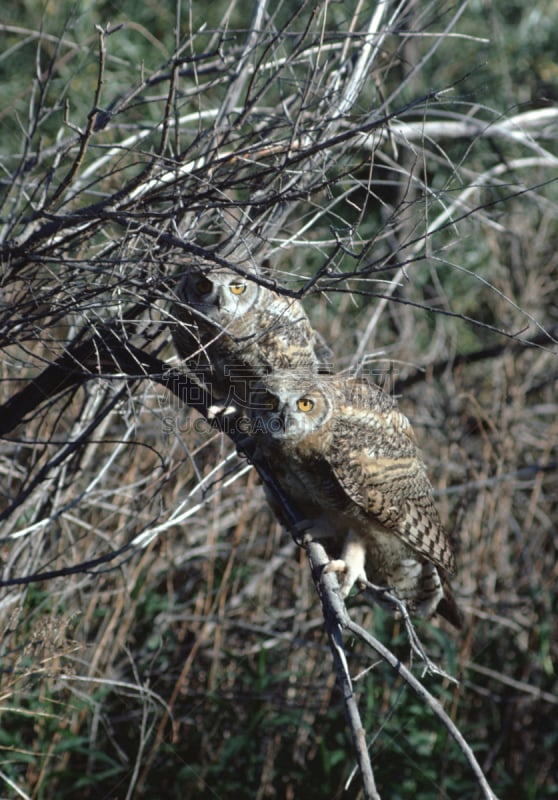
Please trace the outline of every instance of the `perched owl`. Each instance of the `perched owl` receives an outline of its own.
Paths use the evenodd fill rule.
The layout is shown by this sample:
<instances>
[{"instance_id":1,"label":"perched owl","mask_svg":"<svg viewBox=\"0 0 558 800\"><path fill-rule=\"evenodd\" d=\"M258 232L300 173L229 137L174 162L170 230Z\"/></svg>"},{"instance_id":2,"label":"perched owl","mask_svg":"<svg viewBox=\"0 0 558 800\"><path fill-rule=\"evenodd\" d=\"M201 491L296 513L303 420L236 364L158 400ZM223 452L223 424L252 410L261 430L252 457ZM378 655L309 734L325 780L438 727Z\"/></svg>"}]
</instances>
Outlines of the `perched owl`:
<instances>
[{"instance_id":1,"label":"perched owl","mask_svg":"<svg viewBox=\"0 0 558 800\"><path fill-rule=\"evenodd\" d=\"M356 581L365 580L393 590L409 611L428 618L437 611L457 627L462 624L446 575L455 572L454 556L433 501L432 488L409 421L397 408L394 399L366 380L336 376L318 376L303 380L277 374L265 381L265 387L252 414L252 423L259 453L263 456L284 497L296 513L312 524L310 531L315 538L321 540L332 561L329 567L338 571L341 593L346 597ZM270 501L280 520L289 523L271 496Z\"/></svg>"},{"instance_id":2,"label":"perched owl","mask_svg":"<svg viewBox=\"0 0 558 800\"><path fill-rule=\"evenodd\" d=\"M177 290L177 300L171 309L176 321L172 332L175 345L179 354L211 390L214 400L244 407L249 404L250 387L253 383L277 369L292 369L304 375L325 371L331 358L331 352L314 331L300 302L263 287L230 271L205 262L190 265Z\"/></svg>"}]
</instances>

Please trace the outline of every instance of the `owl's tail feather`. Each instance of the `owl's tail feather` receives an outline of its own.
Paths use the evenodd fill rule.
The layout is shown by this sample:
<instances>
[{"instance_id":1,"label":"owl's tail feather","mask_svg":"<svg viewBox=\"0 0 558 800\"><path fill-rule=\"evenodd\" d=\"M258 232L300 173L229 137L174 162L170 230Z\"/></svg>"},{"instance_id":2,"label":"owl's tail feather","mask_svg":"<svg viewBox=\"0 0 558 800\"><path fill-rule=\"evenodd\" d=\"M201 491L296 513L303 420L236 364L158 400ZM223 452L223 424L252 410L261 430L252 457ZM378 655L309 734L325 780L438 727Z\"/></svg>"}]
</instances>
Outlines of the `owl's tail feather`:
<instances>
[{"instance_id":1,"label":"owl's tail feather","mask_svg":"<svg viewBox=\"0 0 558 800\"><path fill-rule=\"evenodd\" d=\"M437 607L436 612L443 617L457 629L462 629L464 625L464 617L455 600L448 580L445 574L440 574L444 594Z\"/></svg>"}]
</instances>

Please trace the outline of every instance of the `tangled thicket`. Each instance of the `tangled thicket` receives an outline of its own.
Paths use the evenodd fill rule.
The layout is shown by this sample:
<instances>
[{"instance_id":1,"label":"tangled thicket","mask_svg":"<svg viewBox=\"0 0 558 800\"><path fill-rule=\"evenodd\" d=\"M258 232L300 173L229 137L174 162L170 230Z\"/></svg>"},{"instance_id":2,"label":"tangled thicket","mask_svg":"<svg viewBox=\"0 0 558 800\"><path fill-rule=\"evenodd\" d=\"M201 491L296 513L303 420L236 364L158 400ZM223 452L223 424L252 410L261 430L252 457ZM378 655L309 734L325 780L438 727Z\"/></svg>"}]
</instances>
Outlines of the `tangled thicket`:
<instances>
[{"instance_id":1,"label":"tangled thicket","mask_svg":"<svg viewBox=\"0 0 558 800\"><path fill-rule=\"evenodd\" d=\"M271 518L255 474L226 438L163 386L154 366L179 367L171 342L169 308L185 256L193 253L221 261L244 246L247 258L232 265L302 299L314 325L333 345L340 370L366 361L368 370L393 386L421 441L446 526L455 533L458 555L457 594L471 625L462 638L430 623L418 630L429 655L461 684L428 678L428 685L468 739L498 797L551 797L557 790L555 707L558 422L556 400L558 312L556 105L551 100L509 110L483 95L475 65L484 47L474 6L445 3L270 3L254 2L249 27L238 4L214 4L200 20L194 7L160 8L158 18L107 27L101 6L59 24L46 18L36 32L6 22L2 80L0 282L2 533L0 783L15 797L208 797L339 797L354 759L306 557ZM475 782L459 751L391 668L373 663L365 643L346 641L355 684L380 796L417 798L474 796ZM351 616L407 660L410 647L400 624L356 596L348 603ZM346 796L359 796L356 778Z\"/></svg>"}]
</instances>

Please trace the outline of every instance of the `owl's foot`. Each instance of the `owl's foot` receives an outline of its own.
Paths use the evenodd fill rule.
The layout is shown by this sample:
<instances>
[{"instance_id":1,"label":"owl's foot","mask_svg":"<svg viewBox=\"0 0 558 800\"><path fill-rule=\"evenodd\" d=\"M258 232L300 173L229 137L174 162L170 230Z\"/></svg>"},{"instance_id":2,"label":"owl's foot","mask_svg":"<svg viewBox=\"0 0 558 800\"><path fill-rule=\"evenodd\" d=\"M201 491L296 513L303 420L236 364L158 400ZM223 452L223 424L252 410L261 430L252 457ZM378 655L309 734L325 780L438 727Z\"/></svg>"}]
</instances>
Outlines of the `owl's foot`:
<instances>
[{"instance_id":1,"label":"owl's foot","mask_svg":"<svg viewBox=\"0 0 558 800\"><path fill-rule=\"evenodd\" d=\"M351 530L345 540L340 558L331 560L325 568L327 572L334 572L338 574L338 579L341 596L344 599L348 596L355 583L367 580L365 569L365 547L360 537Z\"/></svg>"},{"instance_id":2,"label":"owl's foot","mask_svg":"<svg viewBox=\"0 0 558 800\"><path fill-rule=\"evenodd\" d=\"M324 568L324 573L336 573L337 575L340 592L343 599L347 597L350 591L350 585L347 589L347 581L346 579L348 571L348 567L346 563L343 559L332 559Z\"/></svg>"},{"instance_id":3,"label":"owl's foot","mask_svg":"<svg viewBox=\"0 0 558 800\"><path fill-rule=\"evenodd\" d=\"M328 573L332 572L337 574L340 592L343 599L347 597L355 583L366 580L366 576L363 571L359 571L360 564L356 565L358 569L350 561L342 559L333 559L325 566L324 571Z\"/></svg>"},{"instance_id":4,"label":"owl's foot","mask_svg":"<svg viewBox=\"0 0 558 800\"><path fill-rule=\"evenodd\" d=\"M342 559L333 559L328 562L324 569L327 573L333 572L338 573L343 573L347 571L347 566L346 562Z\"/></svg>"}]
</instances>

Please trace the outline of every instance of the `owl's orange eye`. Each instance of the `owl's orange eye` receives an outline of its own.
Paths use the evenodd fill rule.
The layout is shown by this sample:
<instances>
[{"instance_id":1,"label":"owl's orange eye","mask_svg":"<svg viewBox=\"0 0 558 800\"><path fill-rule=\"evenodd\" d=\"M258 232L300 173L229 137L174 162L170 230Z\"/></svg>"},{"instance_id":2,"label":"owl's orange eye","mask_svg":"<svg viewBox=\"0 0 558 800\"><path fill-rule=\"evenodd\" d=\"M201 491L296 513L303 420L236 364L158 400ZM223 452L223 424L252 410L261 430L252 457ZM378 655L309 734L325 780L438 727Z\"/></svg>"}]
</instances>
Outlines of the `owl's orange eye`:
<instances>
[{"instance_id":1,"label":"owl's orange eye","mask_svg":"<svg viewBox=\"0 0 558 800\"><path fill-rule=\"evenodd\" d=\"M314 401L306 397L302 397L297 402L297 409L304 413L309 413L314 407Z\"/></svg>"},{"instance_id":2,"label":"owl's orange eye","mask_svg":"<svg viewBox=\"0 0 558 800\"><path fill-rule=\"evenodd\" d=\"M213 289L213 283L206 277L202 275L195 283L195 288L197 292L201 295L205 295L211 293Z\"/></svg>"},{"instance_id":3,"label":"owl's orange eye","mask_svg":"<svg viewBox=\"0 0 558 800\"><path fill-rule=\"evenodd\" d=\"M238 296L242 295L246 291L247 287L246 283L240 282L241 281L235 281L229 285L230 290L233 295Z\"/></svg>"}]
</instances>

